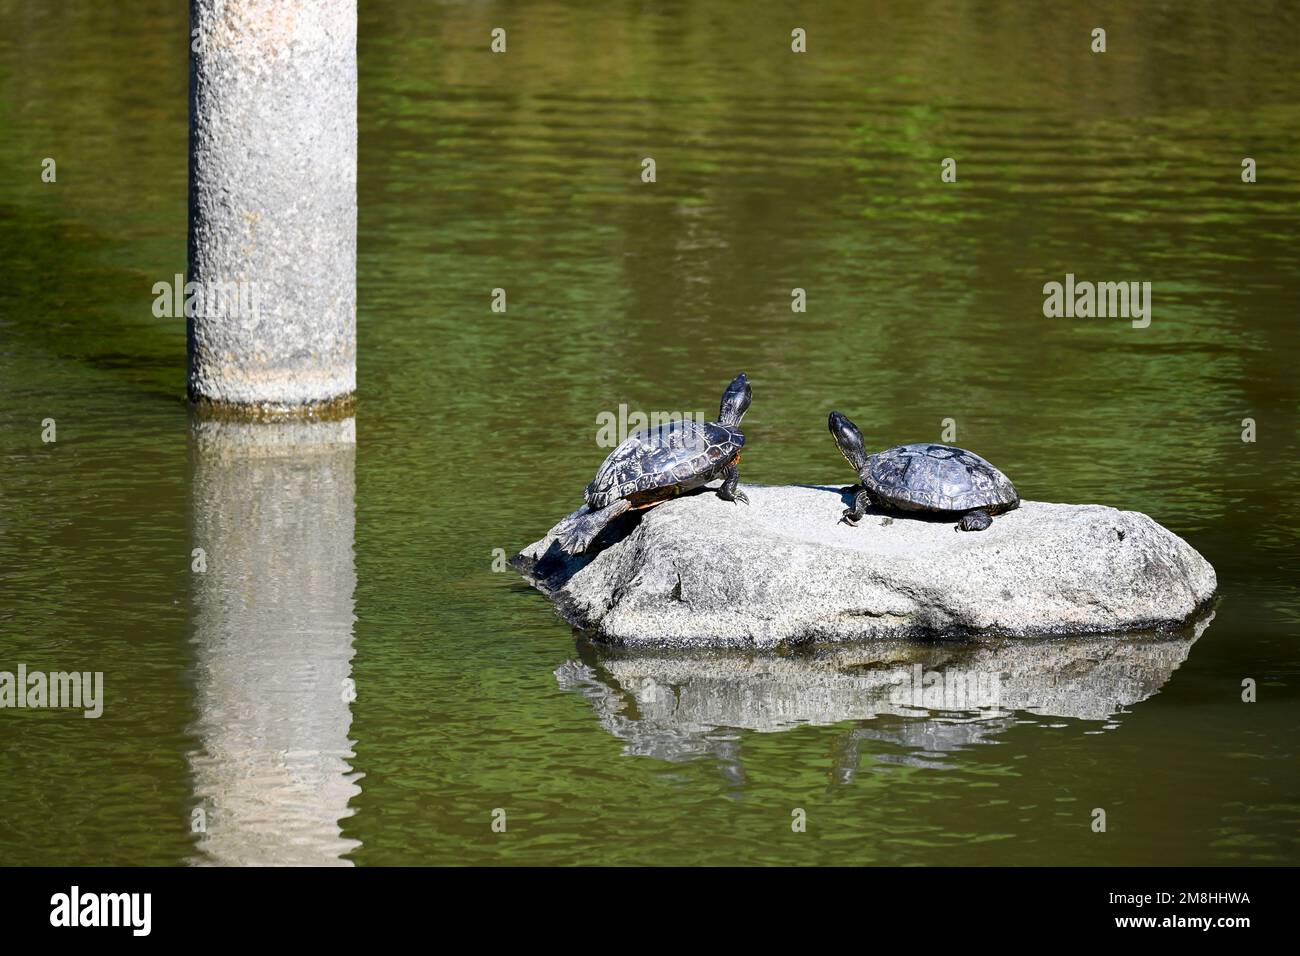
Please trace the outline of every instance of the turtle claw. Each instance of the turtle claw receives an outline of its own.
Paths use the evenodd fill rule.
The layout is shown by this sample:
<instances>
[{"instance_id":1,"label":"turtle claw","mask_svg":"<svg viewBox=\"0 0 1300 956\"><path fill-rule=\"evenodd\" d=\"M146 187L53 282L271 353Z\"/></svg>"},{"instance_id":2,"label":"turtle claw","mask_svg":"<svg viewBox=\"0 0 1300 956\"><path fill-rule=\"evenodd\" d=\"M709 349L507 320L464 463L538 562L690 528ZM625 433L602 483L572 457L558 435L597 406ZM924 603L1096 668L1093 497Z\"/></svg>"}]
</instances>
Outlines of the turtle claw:
<instances>
[{"instance_id":1,"label":"turtle claw","mask_svg":"<svg viewBox=\"0 0 1300 956\"><path fill-rule=\"evenodd\" d=\"M743 491L737 490L734 494L732 499L733 503L742 503L747 505L750 503L747 495Z\"/></svg>"},{"instance_id":2,"label":"turtle claw","mask_svg":"<svg viewBox=\"0 0 1300 956\"><path fill-rule=\"evenodd\" d=\"M963 531L982 531L991 526L992 520L985 510L976 510L967 513L961 517L956 526L956 530Z\"/></svg>"},{"instance_id":3,"label":"turtle claw","mask_svg":"<svg viewBox=\"0 0 1300 956\"><path fill-rule=\"evenodd\" d=\"M843 512L839 523L843 523L847 524L851 527L856 527L862 516L856 515L852 510L846 508Z\"/></svg>"}]
</instances>

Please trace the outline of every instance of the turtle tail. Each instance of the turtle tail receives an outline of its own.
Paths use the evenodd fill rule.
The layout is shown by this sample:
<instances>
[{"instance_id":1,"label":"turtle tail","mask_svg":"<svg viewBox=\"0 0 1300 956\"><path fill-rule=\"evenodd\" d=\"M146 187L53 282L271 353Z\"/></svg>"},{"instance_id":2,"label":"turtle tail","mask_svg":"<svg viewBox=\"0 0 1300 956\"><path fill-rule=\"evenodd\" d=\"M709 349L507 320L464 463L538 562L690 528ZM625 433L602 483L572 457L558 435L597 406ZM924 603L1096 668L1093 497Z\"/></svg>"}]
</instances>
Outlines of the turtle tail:
<instances>
[{"instance_id":1,"label":"turtle tail","mask_svg":"<svg viewBox=\"0 0 1300 956\"><path fill-rule=\"evenodd\" d=\"M561 521L553 531L562 550L569 554L574 555L584 553L594 540L608 524L631 507L627 499L620 499L605 508L593 511L587 506L582 507Z\"/></svg>"}]
</instances>

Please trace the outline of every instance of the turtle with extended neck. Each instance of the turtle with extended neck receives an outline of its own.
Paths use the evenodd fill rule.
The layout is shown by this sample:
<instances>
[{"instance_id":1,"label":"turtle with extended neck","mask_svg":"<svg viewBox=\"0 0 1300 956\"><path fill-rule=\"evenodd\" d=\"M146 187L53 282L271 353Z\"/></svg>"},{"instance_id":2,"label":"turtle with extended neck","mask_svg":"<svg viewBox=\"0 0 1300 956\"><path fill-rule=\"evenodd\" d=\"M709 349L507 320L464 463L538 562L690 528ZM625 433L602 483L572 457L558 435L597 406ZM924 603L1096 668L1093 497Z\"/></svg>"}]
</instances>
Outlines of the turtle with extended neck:
<instances>
[{"instance_id":1,"label":"turtle with extended neck","mask_svg":"<svg viewBox=\"0 0 1300 956\"><path fill-rule=\"evenodd\" d=\"M958 518L956 528L963 531L984 531L992 524L992 516L1018 508L1020 500L1010 480L988 461L970 451L948 445L927 443L902 445L871 455L866 452L861 431L847 417L836 411L829 413L828 426L841 452L858 473L860 482L851 507L844 510L842 520L855 526L872 504L888 510L950 514Z\"/></svg>"},{"instance_id":2,"label":"turtle with extended neck","mask_svg":"<svg viewBox=\"0 0 1300 956\"><path fill-rule=\"evenodd\" d=\"M717 421L701 423L688 419L667 421L655 428L635 432L610 453L586 489L584 506L563 520L555 530L561 549L570 554L583 553L610 522L627 511L651 507L719 478L723 482L716 494L725 501L748 503L748 498L738 487L738 462L745 439L740 430L741 421L751 402L752 392L745 373L741 373L725 388Z\"/></svg>"}]
</instances>

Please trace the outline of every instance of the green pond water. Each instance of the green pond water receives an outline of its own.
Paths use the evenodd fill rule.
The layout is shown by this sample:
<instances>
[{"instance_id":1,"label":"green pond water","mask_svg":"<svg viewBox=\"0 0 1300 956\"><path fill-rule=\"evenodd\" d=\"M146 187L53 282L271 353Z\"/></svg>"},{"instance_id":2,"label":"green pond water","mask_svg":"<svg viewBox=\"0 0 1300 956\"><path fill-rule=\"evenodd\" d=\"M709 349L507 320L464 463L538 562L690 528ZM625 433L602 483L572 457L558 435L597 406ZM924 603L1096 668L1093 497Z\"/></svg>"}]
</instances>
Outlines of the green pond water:
<instances>
[{"instance_id":1,"label":"green pond water","mask_svg":"<svg viewBox=\"0 0 1300 956\"><path fill-rule=\"evenodd\" d=\"M196 426L184 402L185 321L153 316L151 286L185 269L187 30L184 3L0 3L0 669L103 671L105 712L0 709L0 864L68 863L1297 864L1300 826L1300 495L1296 319L1300 295L1300 15L1292 4L1113 3L1086 12L1055 3L821 3L797 9L743 2L449 3L361 1L360 40L359 396L355 423L274 432ZM573 508L607 450L597 443L598 415L619 410L713 413L724 384L740 369L753 379L743 480L766 483L851 481L824 427L828 407L848 412L876 447L941 437L942 427L1010 474L1024 498L1140 509L1189 541L1216 567L1221 593L1209 624L1181 635L955 646L851 648L757 659L627 658L584 644L515 573L493 568ZM993 716L882 705L869 688L883 660L1011 674L1016 705ZM1043 317L1043 285L1070 273L1082 280L1152 282L1152 321ZM508 54L487 52L492 28L508 29ZM1108 52L1089 52L1095 26L1107 28ZM808 53L790 52L792 28L807 30ZM958 160L957 182L939 182L944 157ZM656 159L657 183L641 183L642 158ZM57 183L41 182L42 158L57 160ZM1258 182L1241 182L1242 158L1258 162ZM806 289L807 312L791 312L791 289ZM496 287L508 290L508 312L489 309Z\"/></svg>"}]
</instances>

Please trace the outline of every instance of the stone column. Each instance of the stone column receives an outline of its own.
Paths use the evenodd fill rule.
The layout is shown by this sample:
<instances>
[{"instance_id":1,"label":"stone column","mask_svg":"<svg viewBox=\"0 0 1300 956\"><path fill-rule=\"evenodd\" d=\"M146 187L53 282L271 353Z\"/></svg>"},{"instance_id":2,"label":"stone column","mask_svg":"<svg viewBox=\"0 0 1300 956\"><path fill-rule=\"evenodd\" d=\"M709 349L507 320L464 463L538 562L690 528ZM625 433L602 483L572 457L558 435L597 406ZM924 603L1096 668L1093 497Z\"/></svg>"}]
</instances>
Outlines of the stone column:
<instances>
[{"instance_id":1,"label":"stone column","mask_svg":"<svg viewBox=\"0 0 1300 956\"><path fill-rule=\"evenodd\" d=\"M188 277L186 297L189 397L197 403L288 413L350 403L356 384L355 282L357 117L356 0L191 0Z\"/></svg>"}]
</instances>

